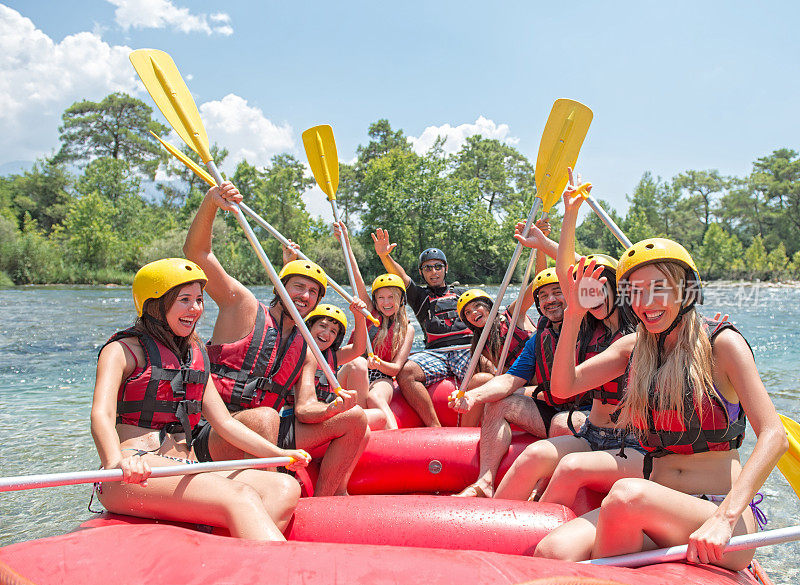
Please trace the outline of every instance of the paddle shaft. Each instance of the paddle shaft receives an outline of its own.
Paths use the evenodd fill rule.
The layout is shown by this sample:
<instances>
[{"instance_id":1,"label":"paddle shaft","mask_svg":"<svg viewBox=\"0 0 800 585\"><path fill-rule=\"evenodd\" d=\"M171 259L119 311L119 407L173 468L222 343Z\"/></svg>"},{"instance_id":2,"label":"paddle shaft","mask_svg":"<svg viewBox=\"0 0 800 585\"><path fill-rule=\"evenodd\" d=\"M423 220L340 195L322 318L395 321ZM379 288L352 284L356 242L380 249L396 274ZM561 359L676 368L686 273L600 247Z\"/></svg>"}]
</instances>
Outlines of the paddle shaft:
<instances>
[{"instance_id":1,"label":"paddle shaft","mask_svg":"<svg viewBox=\"0 0 800 585\"><path fill-rule=\"evenodd\" d=\"M341 387L333 371L317 345L302 317L289 296L275 269L266 254L251 227L247 221L238 205L232 204L234 216L244 231L247 238L267 272L285 310L289 313L314 356L320 368L324 373L329 383L334 389L334 393L338 394ZM212 176L219 186L222 182L222 178L213 160L209 160L205 163Z\"/></svg>"},{"instance_id":2,"label":"paddle shaft","mask_svg":"<svg viewBox=\"0 0 800 585\"><path fill-rule=\"evenodd\" d=\"M537 249L532 249L521 284L506 338L504 341L500 357L499 358L496 371L498 375L503 373L507 357L510 350L510 345L513 338L515 327L521 311L522 300L525 294L532 269L536 262L537 256ZM542 219L547 219L550 215L546 212L542 214Z\"/></svg>"},{"instance_id":3,"label":"paddle shaft","mask_svg":"<svg viewBox=\"0 0 800 585\"><path fill-rule=\"evenodd\" d=\"M685 560L688 545L681 545L672 547L617 556L590 560L581 562L587 564L604 565L626 567L638 567L655 563L672 562ZM724 551L731 552L750 549L765 546L800 540L800 525L732 537Z\"/></svg>"},{"instance_id":4,"label":"paddle shaft","mask_svg":"<svg viewBox=\"0 0 800 585\"><path fill-rule=\"evenodd\" d=\"M626 249L630 248L633 244L622 231L608 214L591 194L586 194L585 198L587 202L601 220L608 228L617 239Z\"/></svg>"},{"instance_id":5,"label":"paddle shaft","mask_svg":"<svg viewBox=\"0 0 800 585\"><path fill-rule=\"evenodd\" d=\"M251 208L243 202L238 206L257 223L274 237L282 244L286 246L291 246L289 240ZM354 298L348 293L341 286L328 276L328 285L332 288L347 302L352 304ZM367 309L362 309L361 313L376 326L379 326L379 322ZM311 261L301 250L297 249L296 252L299 257L307 261Z\"/></svg>"},{"instance_id":6,"label":"paddle shaft","mask_svg":"<svg viewBox=\"0 0 800 585\"><path fill-rule=\"evenodd\" d=\"M487 340L491 328L489 324L493 323L499 311L500 305L522 252L522 244L518 242L491 309L478 341L469 363L458 392L458 396L462 397L476 368L483 349ZM522 233L523 237L527 237L535 217L542 205L542 199L537 196L534 201Z\"/></svg>"},{"instance_id":7,"label":"paddle shaft","mask_svg":"<svg viewBox=\"0 0 800 585\"><path fill-rule=\"evenodd\" d=\"M98 470L44 474L0 478L0 492L80 484L109 481L122 481L124 472L120 469L110 469L108 470ZM226 471L251 468L255 469L285 466L295 461L290 457L274 457L272 458L247 459L153 467L150 478L158 478L201 473L215 471Z\"/></svg>"},{"instance_id":8,"label":"paddle shaft","mask_svg":"<svg viewBox=\"0 0 800 585\"><path fill-rule=\"evenodd\" d=\"M356 291L354 272L345 240L345 233L340 233L340 241L345 261L346 268L351 287L351 288L355 293ZM339 223L338 207L334 198L329 199L335 223ZM375 354L368 334L366 338L367 352L370 358Z\"/></svg>"}]
</instances>

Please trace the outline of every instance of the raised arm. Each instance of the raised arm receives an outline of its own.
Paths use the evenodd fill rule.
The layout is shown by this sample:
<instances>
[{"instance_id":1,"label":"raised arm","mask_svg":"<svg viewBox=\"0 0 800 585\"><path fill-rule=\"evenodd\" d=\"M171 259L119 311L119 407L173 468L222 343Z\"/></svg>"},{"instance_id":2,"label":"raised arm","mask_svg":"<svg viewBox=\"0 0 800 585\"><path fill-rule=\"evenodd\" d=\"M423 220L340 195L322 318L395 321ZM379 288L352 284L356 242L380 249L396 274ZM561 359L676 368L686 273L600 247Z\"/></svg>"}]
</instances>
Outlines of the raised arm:
<instances>
[{"instance_id":1,"label":"raised arm","mask_svg":"<svg viewBox=\"0 0 800 585\"><path fill-rule=\"evenodd\" d=\"M339 240L343 235L347 251L353 271L354 283L356 291L356 296L362 300L366 305L367 310L372 313L374 309L372 300L366 289L365 283L351 246L348 230L344 222L334 223L334 235Z\"/></svg>"},{"instance_id":2,"label":"raised arm","mask_svg":"<svg viewBox=\"0 0 800 585\"><path fill-rule=\"evenodd\" d=\"M576 367L575 362L575 350L581 323L587 311L578 301L578 290L583 279L592 278L604 282L606 277L601 277L602 267L595 268L594 260L585 267L583 257L575 267L569 267L565 281L561 286L567 304L552 365L550 384L550 391L555 398L564 399L580 394L615 379L623 374L627 366L628 359L635 343L636 333L630 334L619 339L603 352L586 360ZM573 272L578 276L573 279Z\"/></svg>"},{"instance_id":3,"label":"raised arm","mask_svg":"<svg viewBox=\"0 0 800 585\"><path fill-rule=\"evenodd\" d=\"M398 245L390 242L388 231L379 227L376 231L371 234L372 238L374 242L375 250L381 261L388 273L394 274L400 277L407 288L411 282L411 279L404 270L390 255L391 251Z\"/></svg>"},{"instance_id":4,"label":"raised arm","mask_svg":"<svg viewBox=\"0 0 800 585\"><path fill-rule=\"evenodd\" d=\"M342 347L338 350L337 355L338 362L341 364L351 361L357 357L363 355L366 350L367 332L367 328L366 319L360 311L367 306L361 299L355 299L350 306L350 310L353 315L354 325L353 342Z\"/></svg>"},{"instance_id":5,"label":"raised arm","mask_svg":"<svg viewBox=\"0 0 800 585\"><path fill-rule=\"evenodd\" d=\"M569 266L575 264L580 259L579 255L575 254L575 233L578 213L581 205L584 199L581 195L576 195L581 185L575 185L569 184L563 195L565 210L561 229L556 262L556 272L563 290L564 282ZM587 186L587 192L591 190L591 186Z\"/></svg>"},{"instance_id":6,"label":"raised arm","mask_svg":"<svg viewBox=\"0 0 800 585\"><path fill-rule=\"evenodd\" d=\"M521 301L522 304L516 326L520 328L524 328L527 317L527 312L534 303L534 297L533 292L534 286L532 281L526 289ZM551 230L549 219L541 218L535 223L535 227L540 230L544 237L548 237ZM545 253L538 253L536 259L535 274L537 274L547 267L547 257ZM515 305L517 301L516 298L508 307L508 311L513 314Z\"/></svg>"},{"instance_id":7,"label":"raised arm","mask_svg":"<svg viewBox=\"0 0 800 585\"><path fill-rule=\"evenodd\" d=\"M219 307L219 314L215 326L212 341L230 341L238 339L247 334L252 327L258 305L256 298L245 286L226 272L212 251L212 229L217 209L232 210L230 202L239 202L243 199L231 182L225 182L219 187L213 187L206 194L190 226L183 248L186 258L198 264L208 276L208 282L204 289Z\"/></svg>"}]
</instances>

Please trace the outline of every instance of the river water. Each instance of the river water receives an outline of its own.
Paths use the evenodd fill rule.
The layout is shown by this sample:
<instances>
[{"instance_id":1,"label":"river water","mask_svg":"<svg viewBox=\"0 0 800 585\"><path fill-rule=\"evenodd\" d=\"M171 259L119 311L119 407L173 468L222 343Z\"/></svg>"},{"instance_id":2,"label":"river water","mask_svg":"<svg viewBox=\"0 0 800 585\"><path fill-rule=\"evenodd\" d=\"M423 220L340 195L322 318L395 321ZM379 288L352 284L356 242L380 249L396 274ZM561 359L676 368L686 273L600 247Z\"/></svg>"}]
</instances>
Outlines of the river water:
<instances>
[{"instance_id":1,"label":"river water","mask_svg":"<svg viewBox=\"0 0 800 585\"><path fill-rule=\"evenodd\" d=\"M0 289L0 477L98 468L98 458L88 429L97 350L112 333L131 324L135 315L129 288L116 287L53 286ZM761 376L779 412L800 420L800 403L798 365L800 358L800 288L791 285L710 284L703 313L712 317L717 310L729 314L751 343ZM87 510L90 488L85 485L0 493L0 545L69 532L91 515ZM800 524L799 498L776 469L762 489L770 529ZM785 544L762 549L757 556L777 584L800 583L800 544ZM207 339L217 311L210 299L198 333ZM754 445L754 434L749 428L742 454L747 456ZM272 292L266 287L253 289L259 298L268 298ZM333 293L328 301L344 307L344 303ZM518 292L511 288L506 301ZM486 288L494 296L496 289ZM421 338L414 343L420 349Z\"/></svg>"}]
</instances>

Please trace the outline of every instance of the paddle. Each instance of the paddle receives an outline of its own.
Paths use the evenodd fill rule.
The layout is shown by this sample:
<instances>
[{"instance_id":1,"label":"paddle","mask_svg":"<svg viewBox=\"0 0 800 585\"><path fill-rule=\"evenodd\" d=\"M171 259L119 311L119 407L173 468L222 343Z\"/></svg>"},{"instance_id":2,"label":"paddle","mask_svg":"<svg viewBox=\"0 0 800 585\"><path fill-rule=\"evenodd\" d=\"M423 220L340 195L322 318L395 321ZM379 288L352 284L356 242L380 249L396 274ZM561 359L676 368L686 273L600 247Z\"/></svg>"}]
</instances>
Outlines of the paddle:
<instances>
[{"instance_id":1,"label":"paddle","mask_svg":"<svg viewBox=\"0 0 800 585\"><path fill-rule=\"evenodd\" d=\"M780 458L777 464L778 468L787 480L795 492L800 496L800 424L786 416L778 414L784 426L789 444L789 448L785 454Z\"/></svg>"},{"instance_id":2,"label":"paddle","mask_svg":"<svg viewBox=\"0 0 800 585\"><path fill-rule=\"evenodd\" d=\"M123 472L120 468L119 469L97 470L31 475L0 478L0 492L12 491L68 485L73 485L98 482L121 481L123 477ZM245 459L153 467L150 477L155 478L194 474L215 471L227 471L243 469L258 469L285 466L292 463L296 460L291 457L275 457L267 458Z\"/></svg>"},{"instance_id":3,"label":"paddle","mask_svg":"<svg viewBox=\"0 0 800 585\"><path fill-rule=\"evenodd\" d=\"M336 202L336 192L338 187L339 171L338 154L331 125L319 125L306 130L302 134L302 139L312 172L318 185L327 196L330 203L335 224L339 222L338 208ZM340 242L351 287L355 293L356 290L354 273L343 232L340 237ZM369 357L374 357L374 351L368 335L367 337L367 352Z\"/></svg>"},{"instance_id":4,"label":"paddle","mask_svg":"<svg viewBox=\"0 0 800 585\"><path fill-rule=\"evenodd\" d=\"M622 245L628 250L633 244L622 231L608 214L591 194L588 190L592 183L584 183L575 194L583 197L598 216Z\"/></svg>"},{"instance_id":5,"label":"paddle","mask_svg":"<svg viewBox=\"0 0 800 585\"><path fill-rule=\"evenodd\" d=\"M152 49L140 49L131 53L129 58L151 96L167 120L186 143L191 148L200 156L217 186L223 181L210 153L207 135L195 103L172 58L165 52ZM238 205L232 204L233 213L265 269L284 307L290 314L336 394L340 391L341 387L333 371L316 344L299 312L289 296L284 286L249 224L244 217Z\"/></svg>"},{"instance_id":6,"label":"paddle","mask_svg":"<svg viewBox=\"0 0 800 585\"><path fill-rule=\"evenodd\" d=\"M150 133L161 143L163 147L210 186L216 186L213 178L200 166L173 145L165 141L154 133ZM290 242L278 230L268 223L258 214L248 206L242 202L238 206L253 219L258 224L266 230L285 246L289 246ZM344 290L341 286L328 276L328 283L347 303L352 304L354 300L352 296ZM380 323L367 309L361 309L360 312L375 325L379 327ZM303 252L296 248L295 250L299 257L307 261L311 261Z\"/></svg>"},{"instance_id":7,"label":"paddle","mask_svg":"<svg viewBox=\"0 0 800 585\"><path fill-rule=\"evenodd\" d=\"M567 183L567 167L574 167L582 144L592 120L592 111L581 103L566 99L559 99L554 103L546 124L540 143L535 172L535 178L537 193L522 233L527 236L536 216L541 208L545 213L556 203ZM495 301L486 320L487 324L493 323L504 295L522 251L522 244L518 242L498 291ZM491 327L487 325L483 329L471 358L459 389L458 396L462 397L475 370L489 334Z\"/></svg>"},{"instance_id":8,"label":"paddle","mask_svg":"<svg viewBox=\"0 0 800 585\"><path fill-rule=\"evenodd\" d=\"M656 563L685 561L688 545L677 546L605 558L579 561L584 564L606 565L632 568ZM724 550L730 552L800 540L800 526L788 527L732 537Z\"/></svg>"}]
</instances>

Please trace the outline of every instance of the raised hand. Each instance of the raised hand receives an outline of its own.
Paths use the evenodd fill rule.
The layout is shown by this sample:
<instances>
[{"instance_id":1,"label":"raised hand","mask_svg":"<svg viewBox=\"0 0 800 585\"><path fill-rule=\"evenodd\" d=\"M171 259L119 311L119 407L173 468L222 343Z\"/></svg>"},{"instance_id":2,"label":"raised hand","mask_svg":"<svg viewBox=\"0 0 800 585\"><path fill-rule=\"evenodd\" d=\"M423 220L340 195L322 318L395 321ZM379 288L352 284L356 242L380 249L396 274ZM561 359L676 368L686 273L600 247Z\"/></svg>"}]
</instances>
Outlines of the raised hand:
<instances>
[{"instance_id":1,"label":"raised hand","mask_svg":"<svg viewBox=\"0 0 800 585\"><path fill-rule=\"evenodd\" d=\"M524 246L526 247L540 249L547 238L543 232L537 225L544 220L540 220L536 224L531 226L527 237L522 236L526 222L523 220L516 224L515 229L514 238ZM548 233L550 229L549 222L545 222Z\"/></svg>"},{"instance_id":2,"label":"raised hand","mask_svg":"<svg viewBox=\"0 0 800 585\"><path fill-rule=\"evenodd\" d=\"M356 297L354 297L352 302L349 307L351 312L356 318L361 319L365 319L364 315L362 311L366 311L367 307L366 303L362 300Z\"/></svg>"},{"instance_id":3,"label":"raised hand","mask_svg":"<svg viewBox=\"0 0 800 585\"><path fill-rule=\"evenodd\" d=\"M341 236L343 232L345 237L345 241L349 240L349 235L348 230L344 222L340 221L338 222L334 222L333 225L334 235L337 241L341 241Z\"/></svg>"},{"instance_id":4,"label":"raised hand","mask_svg":"<svg viewBox=\"0 0 800 585\"><path fill-rule=\"evenodd\" d=\"M565 207L565 214L569 212L577 214L579 208L584 200L583 192L587 194L591 192L592 184L582 184L580 174L572 175L572 170L568 168L570 176L570 180L563 194L563 198Z\"/></svg>"},{"instance_id":5,"label":"raised hand","mask_svg":"<svg viewBox=\"0 0 800 585\"><path fill-rule=\"evenodd\" d=\"M211 195L212 200L219 208L230 212L233 208L232 203L238 204L243 200L242 196L233 184L229 181L225 181L220 185L216 187L212 187L207 193Z\"/></svg>"},{"instance_id":6,"label":"raised hand","mask_svg":"<svg viewBox=\"0 0 800 585\"><path fill-rule=\"evenodd\" d=\"M569 267L567 277L567 282L563 283L559 282L564 298L567 304L566 310L572 315L582 316L589 310L580 303L582 289L588 289L590 284L587 280L592 279L599 282L604 285L607 279L602 274L603 270L603 266L598 266L595 260L590 261L587 265L585 256L581 258L577 266L573 265Z\"/></svg>"},{"instance_id":7,"label":"raised hand","mask_svg":"<svg viewBox=\"0 0 800 585\"><path fill-rule=\"evenodd\" d=\"M380 257L388 256L394 249L398 245L395 243L390 243L389 235L387 230L379 228L371 234L374 244L376 254Z\"/></svg>"},{"instance_id":8,"label":"raised hand","mask_svg":"<svg viewBox=\"0 0 800 585\"><path fill-rule=\"evenodd\" d=\"M287 263L298 259L299 255L298 253L299 249L299 245L295 243L290 239L289 246L282 244L282 252L283 264L286 265Z\"/></svg>"}]
</instances>

